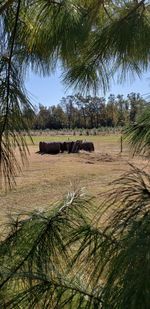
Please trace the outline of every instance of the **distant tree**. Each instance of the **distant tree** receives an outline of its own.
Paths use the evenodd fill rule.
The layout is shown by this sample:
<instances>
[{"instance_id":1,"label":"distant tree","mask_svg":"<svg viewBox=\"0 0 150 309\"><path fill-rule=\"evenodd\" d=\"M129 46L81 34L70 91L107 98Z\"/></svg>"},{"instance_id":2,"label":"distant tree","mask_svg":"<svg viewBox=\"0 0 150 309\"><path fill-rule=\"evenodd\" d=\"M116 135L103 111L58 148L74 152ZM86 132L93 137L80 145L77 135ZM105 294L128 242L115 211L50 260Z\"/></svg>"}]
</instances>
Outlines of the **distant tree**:
<instances>
[{"instance_id":1,"label":"distant tree","mask_svg":"<svg viewBox=\"0 0 150 309\"><path fill-rule=\"evenodd\" d=\"M121 126L125 126L123 125L127 124L128 116L128 114L126 110L126 100L124 100L123 95L118 95L117 97L117 101L116 103L118 107L118 120L117 124Z\"/></svg>"},{"instance_id":2,"label":"distant tree","mask_svg":"<svg viewBox=\"0 0 150 309\"><path fill-rule=\"evenodd\" d=\"M25 118L25 122L26 120L30 129L33 128L34 128L34 123L36 119L36 108L31 106L30 108L30 106L28 107L25 106L23 109L22 113L23 115L24 120Z\"/></svg>"},{"instance_id":3,"label":"distant tree","mask_svg":"<svg viewBox=\"0 0 150 309\"><path fill-rule=\"evenodd\" d=\"M61 104L66 114L67 118L67 127L70 129L74 127L74 115L75 111L74 104L74 96L68 96L65 98L64 96L61 100Z\"/></svg>"},{"instance_id":4,"label":"distant tree","mask_svg":"<svg viewBox=\"0 0 150 309\"><path fill-rule=\"evenodd\" d=\"M51 106L49 108L42 105L39 106L38 112L32 112L31 109L27 111L25 115L30 118L33 113L33 120L35 121L30 122L32 128L39 129L57 129L68 128L72 129L77 128L91 128L105 126L124 126L132 122L133 116L135 120L136 118L142 111L148 103L138 94L129 94L126 100L123 97L123 95L119 95L116 97L111 94L107 101L103 97L93 96L89 95L84 97L79 93L74 95L65 97L61 100L60 104Z\"/></svg>"},{"instance_id":5,"label":"distant tree","mask_svg":"<svg viewBox=\"0 0 150 309\"><path fill-rule=\"evenodd\" d=\"M79 127L82 128L82 127L87 128L88 116L86 110L86 98L84 97L79 93L76 95L75 96L75 103L77 107L80 121L79 123Z\"/></svg>"},{"instance_id":6,"label":"distant tree","mask_svg":"<svg viewBox=\"0 0 150 309\"><path fill-rule=\"evenodd\" d=\"M106 121L105 116L106 118L105 107L105 100L104 98L94 97L88 96L87 99L87 112L89 116L90 122L90 128L96 127L97 128L102 125L105 124Z\"/></svg>"},{"instance_id":7,"label":"distant tree","mask_svg":"<svg viewBox=\"0 0 150 309\"><path fill-rule=\"evenodd\" d=\"M132 94L128 94L128 98L130 110L130 120L131 122L135 122L137 117L138 113L141 113L145 105L145 101L143 99L140 95L138 92L138 94L134 93L130 93Z\"/></svg>"},{"instance_id":8,"label":"distant tree","mask_svg":"<svg viewBox=\"0 0 150 309\"><path fill-rule=\"evenodd\" d=\"M115 95L111 94L108 99L107 104L107 124L108 126L112 126L112 127L116 126L118 121L117 108L116 100Z\"/></svg>"},{"instance_id":9,"label":"distant tree","mask_svg":"<svg viewBox=\"0 0 150 309\"><path fill-rule=\"evenodd\" d=\"M36 117L35 123L34 125L36 129L44 129L48 128L48 126L50 119L50 113L47 107L46 107L41 104L39 106L39 110Z\"/></svg>"},{"instance_id":10,"label":"distant tree","mask_svg":"<svg viewBox=\"0 0 150 309\"><path fill-rule=\"evenodd\" d=\"M61 105L58 104L57 106L51 106L49 109L51 116L50 121L49 119L48 127L53 129L59 129L66 128L67 126L67 116L63 110L61 106Z\"/></svg>"}]
</instances>

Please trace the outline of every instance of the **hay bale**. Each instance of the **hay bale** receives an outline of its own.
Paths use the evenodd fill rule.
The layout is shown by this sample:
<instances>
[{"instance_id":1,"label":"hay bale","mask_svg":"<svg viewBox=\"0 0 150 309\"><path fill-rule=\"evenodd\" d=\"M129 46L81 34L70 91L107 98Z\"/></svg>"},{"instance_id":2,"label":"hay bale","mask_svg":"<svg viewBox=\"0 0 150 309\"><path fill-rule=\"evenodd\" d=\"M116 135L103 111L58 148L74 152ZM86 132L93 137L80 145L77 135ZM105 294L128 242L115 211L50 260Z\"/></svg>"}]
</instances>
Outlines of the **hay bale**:
<instances>
[{"instance_id":1,"label":"hay bale","mask_svg":"<svg viewBox=\"0 0 150 309\"><path fill-rule=\"evenodd\" d=\"M82 150L82 140L78 140L76 141L58 142L50 142L48 143L44 142L40 142L39 145L39 150L41 153L58 154L56 153L67 151L69 153L78 153L81 148Z\"/></svg>"},{"instance_id":2,"label":"hay bale","mask_svg":"<svg viewBox=\"0 0 150 309\"><path fill-rule=\"evenodd\" d=\"M45 142L40 142L39 145L39 150L41 153L45 153Z\"/></svg>"},{"instance_id":3,"label":"hay bale","mask_svg":"<svg viewBox=\"0 0 150 309\"><path fill-rule=\"evenodd\" d=\"M58 154L60 151L60 143L58 142L52 142L48 143L44 142L40 142L39 145L39 151L42 153L54 154Z\"/></svg>"},{"instance_id":4,"label":"hay bale","mask_svg":"<svg viewBox=\"0 0 150 309\"><path fill-rule=\"evenodd\" d=\"M78 153L79 151L82 147L82 141L78 140L75 142L74 143L72 146L71 152L74 153Z\"/></svg>"},{"instance_id":5,"label":"hay bale","mask_svg":"<svg viewBox=\"0 0 150 309\"><path fill-rule=\"evenodd\" d=\"M61 152L63 152L67 151L69 153L71 148L72 142L70 141L68 142L62 142L60 148L61 148Z\"/></svg>"},{"instance_id":6,"label":"hay bale","mask_svg":"<svg viewBox=\"0 0 150 309\"><path fill-rule=\"evenodd\" d=\"M63 153L64 151L64 143L63 142L59 142L60 146L60 152Z\"/></svg>"},{"instance_id":7,"label":"hay bale","mask_svg":"<svg viewBox=\"0 0 150 309\"><path fill-rule=\"evenodd\" d=\"M41 152L43 152L43 148L42 145L43 147L43 142L39 142L39 152L43 153Z\"/></svg>"},{"instance_id":8,"label":"hay bale","mask_svg":"<svg viewBox=\"0 0 150 309\"><path fill-rule=\"evenodd\" d=\"M61 152L68 151L66 152L70 153L72 148L72 143L74 143L70 141L68 142L64 142L62 143L62 147L63 151Z\"/></svg>"},{"instance_id":9,"label":"hay bale","mask_svg":"<svg viewBox=\"0 0 150 309\"><path fill-rule=\"evenodd\" d=\"M81 140L77 140L76 143L78 144L79 148L79 150L82 150L82 145L83 141Z\"/></svg>"},{"instance_id":10,"label":"hay bale","mask_svg":"<svg viewBox=\"0 0 150 309\"><path fill-rule=\"evenodd\" d=\"M78 140L76 141L69 141L61 143L62 144L61 147L61 152L67 151L69 153L75 153L79 152L79 151L81 148L82 140Z\"/></svg>"},{"instance_id":11,"label":"hay bale","mask_svg":"<svg viewBox=\"0 0 150 309\"><path fill-rule=\"evenodd\" d=\"M45 143L45 149L46 151L45 152L49 154L56 154L60 153L60 143L58 142L53 142L49 143Z\"/></svg>"},{"instance_id":12,"label":"hay bale","mask_svg":"<svg viewBox=\"0 0 150 309\"><path fill-rule=\"evenodd\" d=\"M67 151L67 142L63 142L62 145L62 147L63 151L61 152Z\"/></svg>"},{"instance_id":13,"label":"hay bale","mask_svg":"<svg viewBox=\"0 0 150 309\"><path fill-rule=\"evenodd\" d=\"M73 141L69 142L68 143L68 153L72 153L72 150L75 142Z\"/></svg>"},{"instance_id":14,"label":"hay bale","mask_svg":"<svg viewBox=\"0 0 150 309\"><path fill-rule=\"evenodd\" d=\"M81 145L81 149L85 151L90 152L94 151L94 144L91 142L83 142Z\"/></svg>"},{"instance_id":15,"label":"hay bale","mask_svg":"<svg viewBox=\"0 0 150 309\"><path fill-rule=\"evenodd\" d=\"M79 151L79 147L78 143L74 142L74 144L73 144L71 152L74 153L78 153Z\"/></svg>"}]
</instances>

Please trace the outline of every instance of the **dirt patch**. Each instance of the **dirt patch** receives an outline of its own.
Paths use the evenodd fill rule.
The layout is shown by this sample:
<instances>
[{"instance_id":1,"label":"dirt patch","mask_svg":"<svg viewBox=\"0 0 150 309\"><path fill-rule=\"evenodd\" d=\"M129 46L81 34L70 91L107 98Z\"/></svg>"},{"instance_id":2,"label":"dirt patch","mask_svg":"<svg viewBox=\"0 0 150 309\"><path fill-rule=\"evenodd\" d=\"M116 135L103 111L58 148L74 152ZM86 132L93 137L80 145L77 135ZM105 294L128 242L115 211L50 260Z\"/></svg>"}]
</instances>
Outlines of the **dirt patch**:
<instances>
[{"instance_id":1,"label":"dirt patch","mask_svg":"<svg viewBox=\"0 0 150 309\"><path fill-rule=\"evenodd\" d=\"M100 162L116 162L114 161L118 160L118 155L113 155L106 153L95 152L95 153L90 154L89 152L88 154L82 153L80 157L80 162L83 162L87 164L94 164ZM119 157L119 160L121 160L121 157Z\"/></svg>"},{"instance_id":2,"label":"dirt patch","mask_svg":"<svg viewBox=\"0 0 150 309\"><path fill-rule=\"evenodd\" d=\"M107 153L100 153L96 155L95 159L98 163L100 161L105 162L111 162L116 161L117 157L115 155L113 156Z\"/></svg>"}]
</instances>

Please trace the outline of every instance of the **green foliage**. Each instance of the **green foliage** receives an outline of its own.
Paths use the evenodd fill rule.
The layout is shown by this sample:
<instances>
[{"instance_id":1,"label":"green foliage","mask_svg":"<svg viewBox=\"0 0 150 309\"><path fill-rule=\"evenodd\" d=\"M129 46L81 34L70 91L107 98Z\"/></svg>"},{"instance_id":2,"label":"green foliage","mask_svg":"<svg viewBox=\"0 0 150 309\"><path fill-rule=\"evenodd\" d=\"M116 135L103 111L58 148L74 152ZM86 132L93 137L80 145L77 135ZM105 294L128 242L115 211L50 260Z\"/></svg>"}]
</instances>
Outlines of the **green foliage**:
<instances>
[{"instance_id":1,"label":"green foliage","mask_svg":"<svg viewBox=\"0 0 150 309\"><path fill-rule=\"evenodd\" d=\"M0 87L0 103L1 101L0 110L0 160L2 176L4 176L5 184L10 186L14 185L16 172L20 171L20 166L16 159L15 150L18 146L21 157L23 163L24 163L28 152L28 148L25 139L22 134L22 131L26 131L29 136L29 130L27 121L23 117L23 108L32 108L24 90L23 82L20 75L16 64L11 63L11 68L9 68L9 77L7 74L5 77L5 72L7 72L9 64L7 59L2 58L0 62L0 72L1 76Z\"/></svg>"},{"instance_id":2,"label":"green foliage","mask_svg":"<svg viewBox=\"0 0 150 309\"><path fill-rule=\"evenodd\" d=\"M68 235L71 235L73 230L77 228L88 220L87 209L92 206L90 198L85 199L83 192L70 193L64 201L55 205L51 211L43 212L35 212L28 217L27 214L24 214L25 218L21 220L19 217L12 223L10 235L5 240L1 242L0 249L1 280L0 285L1 295L0 305L10 308L17 308L20 306L23 308L29 307L34 308L37 304L42 308L50 308L59 307L63 308L67 305L78 308L83 304L84 308L94 308L91 306L98 302L100 298L96 293L92 293L91 289L86 290L85 283L80 277L76 276L73 270L69 272L69 265L71 261L72 249L68 241Z\"/></svg>"},{"instance_id":3,"label":"green foliage","mask_svg":"<svg viewBox=\"0 0 150 309\"><path fill-rule=\"evenodd\" d=\"M118 308L141 308L148 309L150 293L149 279L150 273L149 253L150 243L149 237L150 221L149 205L150 197L150 178L147 173L131 166L131 170L114 182L104 199L99 208L95 208L91 198L86 198L82 191L69 194L65 201L57 204L45 212L41 211L30 214L23 214L12 222L10 234L0 243L0 262L1 270L0 274L1 308L92 308ZM95 212L93 220L91 222L91 214Z\"/></svg>"},{"instance_id":4,"label":"green foliage","mask_svg":"<svg viewBox=\"0 0 150 309\"><path fill-rule=\"evenodd\" d=\"M80 94L67 96L62 98L60 104L52 106L48 108L42 105L39 105L39 110L34 114L34 118L32 124L32 129L60 129L64 128L73 129L91 129L96 128L102 130L102 127L122 127L130 122L138 116L145 107L147 103L139 94L132 93L127 96L127 100L121 95L116 96L112 95L106 101L104 97L93 96L89 95L85 97Z\"/></svg>"},{"instance_id":5,"label":"green foliage","mask_svg":"<svg viewBox=\"0 0 150 309\"><path fill-rule=\"evenodd\" d=\"M93 31L86 43L84 48L81 49L81 54L79 58L74 57L74 62L71 63L71 67L67 73L65 79L70 84L79 85L79 89L83 89L84 85L91 87L96 91L97 87L102 87L104 91L108 89L112 76L118 69L122 72L119 81L123 80L129 73L133 75L136 74L140 75L143 70L148 68L149 62L148 54L150 46L148 42L150 41L149 34L150 36L149 21L149 9L144 0L138 3L130 1L125 3L122 1L115 1L111 7L111 4L104 3L104 6L100 8L98 16L98 23L93 30ZM142 49L145 45L145 50Z\"/></svg>"},{"instance_id":6,"label":"green foliage","mask_svg":"<svg viewBox=\"0 0 150 309\"><path fill-rule=\"evenodd\" d=\"M93 283L93 289L99 289L99 294L101 290L102 308L149 308L149 297L150 293L149 278L150 273L149 246L150 211L149 207L150 195L150 178L148 174L132 166L131 170L113 183L114 188L109 191L107 196L99 210L100 215L96 214L97 228L84 226L79 228L75 233L74 241L82 240L75 257L74 261L80 261L83 272L90 271L89 280L89 284ZM108 210L110 214L105 224L103 219L102 229L100 223L100 219L105 218Z\"/></svg>"},{"instance_id":7,"label":"green foliage","mask_svg":"<svg viewBox=\"0 0 150 309\"><path fill-rule=\"evenodd\" d=\"M150 147L150 126L149 122L150 116L150 109L148 106L139 117L138 117L136 122L131 124L124 129L124 136L130 144L133 155L138 154L140 154L149 155Z\"/></svg>"},{"instance_id":8,"label":"green foliage","mask_svg":"<svg viewBox=\"0 0 150 309\"><path fill-rule=\"evenodd\" d=\"M121 209L116 211L111 220L112 231L116 236L119 241L119 245L115 251L110 257L109 264L109 270L107 282L104 289L104 303L106 303L106 308L109 308L108 303L113 308L149 308L149 298L150 288L148 279L150 270L149 249L149 241L150 215L149 210L150 188L150 179L149 174L131 166L132 170L115 182L118 187L112 196L111 203L115 200L115 203L123 205Z\"/></svg>"}]
</instances>

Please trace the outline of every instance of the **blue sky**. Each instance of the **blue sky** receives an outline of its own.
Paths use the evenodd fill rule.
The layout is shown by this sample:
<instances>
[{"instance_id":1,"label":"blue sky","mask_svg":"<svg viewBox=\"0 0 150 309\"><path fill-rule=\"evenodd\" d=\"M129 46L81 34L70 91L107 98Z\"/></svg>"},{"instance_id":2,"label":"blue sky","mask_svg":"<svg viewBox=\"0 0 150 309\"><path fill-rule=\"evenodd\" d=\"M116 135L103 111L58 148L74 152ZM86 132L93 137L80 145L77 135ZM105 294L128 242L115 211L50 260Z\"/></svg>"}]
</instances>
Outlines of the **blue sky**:
<instances>
[{"instance_id":1,"label":"blue sky","mask_svg":"<svg viewBox=\"0 0 150 309\"><path fill-rule=\"evenodd\" d=\"M54 74L49 77L41 77L31 72L28 75L26 82L26 87L29 93L30 99L33 104L37 106L39 105L39 103L44 105L47 106L54 105L58 104L63 96L66 96L74 93L72 89L70 89L66 92L65 86L61 83L60 76L61 73L58 69L55 74ZM133 92L139 93L144 96L142 97L146 100L148 92L150 95L150 74L149 72L142 75L142 76L140 80L137 76L134 80L128 80L121 85L116 82L112 83L110 90L106 95L105 97L109 96L110 93L117 95L118 94L122 94L126 97L127 94ZM103 92L99 91L99 96L103 96Z\"/></svg>"}]
</instances>

